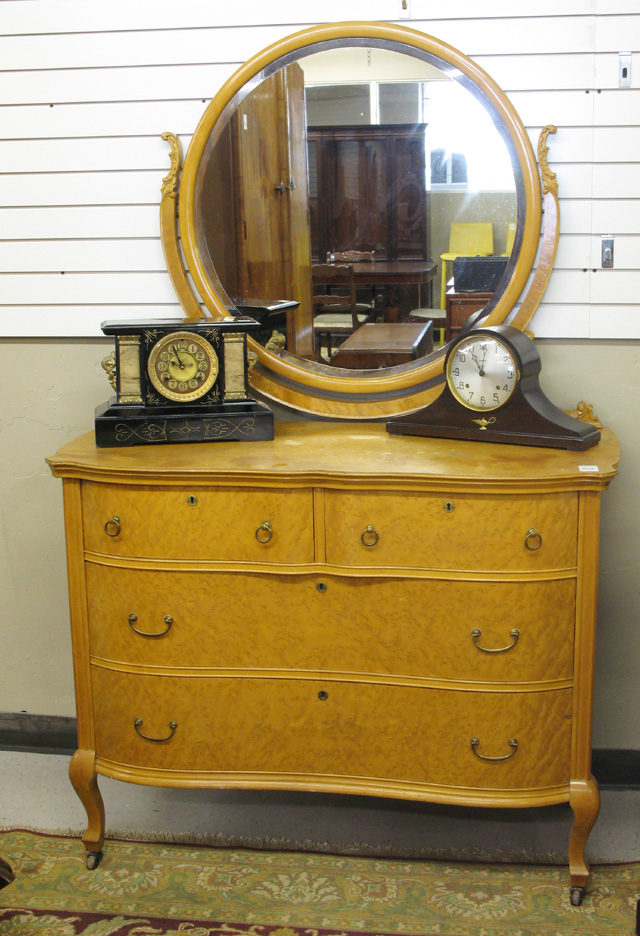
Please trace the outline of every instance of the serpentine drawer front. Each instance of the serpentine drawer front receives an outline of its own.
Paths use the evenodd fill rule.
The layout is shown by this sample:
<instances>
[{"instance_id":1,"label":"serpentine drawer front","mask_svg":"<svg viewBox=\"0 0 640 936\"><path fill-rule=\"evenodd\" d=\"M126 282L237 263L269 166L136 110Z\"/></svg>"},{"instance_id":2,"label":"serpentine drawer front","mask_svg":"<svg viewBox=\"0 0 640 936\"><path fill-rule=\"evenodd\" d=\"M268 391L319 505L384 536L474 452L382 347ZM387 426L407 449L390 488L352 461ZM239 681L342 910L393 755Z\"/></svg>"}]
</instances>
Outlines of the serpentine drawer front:
<instances>
[{"instance_id":1,"label":"serpentine drawer front","mask_svg":"<svg viewBox=\"0 0 640 936\"><path fill-rule=\"evenodd\" d=\"M523 806L570 802L576 816L569 847L572 886L582 888L589 875L583 850L598 809L597 785L591 775L590 748L600 496L616 473L618 442L604 429L601 444L583 453L388 435L382 425L279 423L274 441L96 450L92 435L79 438L49 460L54 474L63 478L79 744L69 775L89 815L84 841L93 868L103 847L105 817L96 775L154 785L275 788L394 796L465 805Z\"/></svg>"},{"instance_id":2,"label":"serpentine drawer front","mask_svg":"<svg viewBox=\"0 0 640 936\"><path fill-rule=\"evenodd\" d=\"M104 566L86 563L90 642L93 658L135 666L280 669L299 671L346 672L478 681L513 681L568 680L572 677L575 610L575 578L494 582L428 579L360 578L337 576L157 571ZM396 627L380 626L382 608L395 608Z\"/></svg>"},{"instance_id":3,"label":"serpentine drawer front","mask_svg":"<svg viewBox=\"0 0 640 936\"><path fill-rule=\"evenodd\" d=\"M552 787L569 781L572 690L503 693L436 690L375 683L308 679L161 677L111 671L97 666L91 671L94 683L98 752L108 762L167 770L189 770L244 774L247 782L278 780L278 773L325 777L328 785L338 784L340 777L439 784L463 783L472 787L496 789ZM274 726L278 726L277 744L274 740Z\"/></svg>"}]
</instances>

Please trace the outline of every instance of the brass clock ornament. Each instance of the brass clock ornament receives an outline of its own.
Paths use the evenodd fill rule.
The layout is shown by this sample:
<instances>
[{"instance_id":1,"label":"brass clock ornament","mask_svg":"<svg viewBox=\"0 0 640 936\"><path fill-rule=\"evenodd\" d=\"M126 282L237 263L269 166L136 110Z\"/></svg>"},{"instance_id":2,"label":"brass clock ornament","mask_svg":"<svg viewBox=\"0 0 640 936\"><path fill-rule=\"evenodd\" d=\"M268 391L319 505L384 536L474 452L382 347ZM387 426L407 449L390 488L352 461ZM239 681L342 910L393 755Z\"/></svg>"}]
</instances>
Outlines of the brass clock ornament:
<instances>
[{"instance_id":1,"label":"brass clock ornament","mask_svg":"<svg viewBox=\"0 0 640 936\"><path fill-rule=\"evenodd\" d=\"M102 332L115 338L115 351L103 362L116 396L96 409L95 430L97 447L115 447L150 444L237 440L265 440L273 438L273 413L266 405L253 399L248 392L247 334L259 330L259 323L247 316L230 316L224 320L200 319L184 319L159 322L104 322Z\"/></svg>"},{"instance_id":2,"label":"brass clock ornament","mask_svg":"<svg viewBox=\"0 0 640 936\"><path fill-rule=\"evenodd\" d=\"M430 405L415 413L394 418L387 423L387 431L392 434L418 435L583 450L595 445L600 439L600 433L596 426L573 418L550 402L539 386L540 356L532 340L518 329L511 326L498 325L469 330L453 341L447 353L444 366L445 386L440 396Z\"/></svg>"}]
</instances>

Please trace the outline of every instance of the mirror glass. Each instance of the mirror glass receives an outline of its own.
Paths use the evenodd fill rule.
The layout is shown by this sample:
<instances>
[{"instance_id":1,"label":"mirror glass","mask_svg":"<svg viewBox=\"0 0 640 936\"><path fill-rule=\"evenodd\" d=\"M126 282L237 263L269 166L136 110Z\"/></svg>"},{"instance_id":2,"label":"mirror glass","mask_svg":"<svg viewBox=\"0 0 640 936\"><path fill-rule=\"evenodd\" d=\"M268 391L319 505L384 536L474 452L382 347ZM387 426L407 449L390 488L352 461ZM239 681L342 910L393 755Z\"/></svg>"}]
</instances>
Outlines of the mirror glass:
<instances>
[{"instance_id":1,"label":"mirror glass","mask_svg":"<svg viewBox=\"0 0 640 936\"><path fill-rule=\"evenodd\" d=\"M380 325L428 322L430 312L442 310L454 271L453 257L491 256L499 262L470 264L461 285L480 296L477 307L492 308L510 280L521 244L524 208L522 172L512 139L484 91L457 68L429 52L405 48L393 40L332 40L290 53L259 74L232 97L209 134L196 174L194 208L195 237L202 266L223 306L251 314L262 322L260 341L275 353L294 357L302 367L393 367L395 358L381 354L377 364L365 356L363 364L336 354L350 331L323 334L314 324L314 314L334 311L313 299L321 289L332 295L350 293L346 280L332 285L312 270L350 249L374 255L355 264L358 321ZM352 313L349 296L334 314ZM416 359L431 353L432 343L415 350ZM461 247L452 242L454 232L469 238ZM465 273L464 264L456 262L457 277Z\"/></svg>"}]
</instances>

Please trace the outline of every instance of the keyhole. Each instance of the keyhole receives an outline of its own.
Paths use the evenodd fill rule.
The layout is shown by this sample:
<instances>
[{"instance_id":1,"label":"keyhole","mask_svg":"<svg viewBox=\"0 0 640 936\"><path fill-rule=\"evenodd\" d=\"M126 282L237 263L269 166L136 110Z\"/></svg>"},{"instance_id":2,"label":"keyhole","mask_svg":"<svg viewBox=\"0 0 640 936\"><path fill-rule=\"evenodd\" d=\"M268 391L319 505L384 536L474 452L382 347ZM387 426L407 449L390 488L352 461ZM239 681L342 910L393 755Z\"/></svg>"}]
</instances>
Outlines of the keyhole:
<instances>
[{"instance_id":1,"label":"keyhole","mask_svg":"<svg viewBox=\"0 0 640 936\"><path fill-rule=\"evenodd\" d=\"M318 692L318 699L322 701L324 701L328 699L328 692L323 690L322 690Z\"/></svg>"},{"instance_id":2,"label":"keyhole","mask_svg":"<svg viewBox=\"0 0 640 936\"><path fill-rule=\"evenodd\" d=\"M316 590L321 593L323 593L327 591L327 585L324 583L318 583L316 586Z\"/></svg>"},{"instance_id":3,"label":"keyhole","mask_svg":"<svg viewBox=\"0 0 640 936\"><path fill-rule=\"evenodd\" d=\"M193 495L189 495L187 498L187 503L189 506L193 506L197 505L198 501L198 500L197 496Z\"/></svg>"},{"instance_id":4,"label":"keyhole","mask_svg":"<svg viewBox=\"0 0 640 936\"><path fill-rule=\"evenodd\" d=\"M445 512L450 513L454 511L455 507L454 503L450 501L446 501L443 505L443 510L444 508Z\"/></svg>"}]
</instances>

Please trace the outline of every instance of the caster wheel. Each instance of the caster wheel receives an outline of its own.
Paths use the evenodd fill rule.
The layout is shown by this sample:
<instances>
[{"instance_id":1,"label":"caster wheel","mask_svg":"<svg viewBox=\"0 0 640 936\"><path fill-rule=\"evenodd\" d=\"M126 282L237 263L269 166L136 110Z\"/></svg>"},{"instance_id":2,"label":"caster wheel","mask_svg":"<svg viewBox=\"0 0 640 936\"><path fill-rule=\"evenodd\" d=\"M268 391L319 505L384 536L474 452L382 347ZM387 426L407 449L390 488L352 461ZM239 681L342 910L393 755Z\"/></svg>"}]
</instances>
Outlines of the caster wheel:
<instances>
[{"instance_id":1,"label":"caster wheel","mask_svg":"<svg viewBox=\"0 0 640 936\"><path fill-rule=\"evenodd\" d=\"M14 878L11 868L7 862L0 858L0 889L12 882Z\"/></svg>"},{"instance_id":2,"label":"caster wheel","mask_svg":"<svg viewBox=\"0 0 640 936\"><path fill-rule=\"evenodd\" d=\"M573 906L581 906L585 893L585 887L580 887L575 886L570 888L570 901Z\"/></svg>"},{"instance_id":3,"label":"caster wheel","mask_svg":"<svg viewBox=\"0 0 640 936\"><path fill-rule=\"evenodd\" d=\"M86 860L86 868L89 870L93 870L97 868L99 864L102 857L102 853L100 850L96 852L88 852Z\"/></svg>"}]
</instances>

